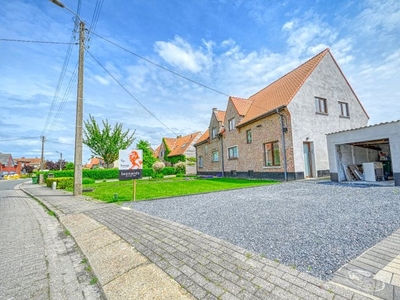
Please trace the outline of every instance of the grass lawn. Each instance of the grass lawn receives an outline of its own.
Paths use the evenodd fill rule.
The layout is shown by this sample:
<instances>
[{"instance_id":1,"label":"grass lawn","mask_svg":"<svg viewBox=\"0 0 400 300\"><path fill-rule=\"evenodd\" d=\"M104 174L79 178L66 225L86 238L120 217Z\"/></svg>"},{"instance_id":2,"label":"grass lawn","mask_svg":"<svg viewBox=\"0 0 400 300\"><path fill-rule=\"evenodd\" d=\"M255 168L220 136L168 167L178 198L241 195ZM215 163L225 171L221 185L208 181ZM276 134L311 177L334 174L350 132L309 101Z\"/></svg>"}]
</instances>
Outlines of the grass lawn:
<instances>
[{"instance_id":1,"label":"grass lawn","mask_svg":"<svg viewBox=\"0 0 400 300\"><path fill-rule=\"evenodd\" d=\"M136 180L136 200L145 200L175 196L186 195L225 190L249 187L259 186L278 183L275 181L238 179L226 178L212 178L208 179L191 177L178 177L174 178L155 179L143 180ZM82 194L107 202L115 202L114 198L114 194L118 194L118 201L133 201L133 183L130 179L129 181L122 181L106 182L84 185L84 189L93 188L93 192L85 192Z\"/></svg>"}]
</instances>

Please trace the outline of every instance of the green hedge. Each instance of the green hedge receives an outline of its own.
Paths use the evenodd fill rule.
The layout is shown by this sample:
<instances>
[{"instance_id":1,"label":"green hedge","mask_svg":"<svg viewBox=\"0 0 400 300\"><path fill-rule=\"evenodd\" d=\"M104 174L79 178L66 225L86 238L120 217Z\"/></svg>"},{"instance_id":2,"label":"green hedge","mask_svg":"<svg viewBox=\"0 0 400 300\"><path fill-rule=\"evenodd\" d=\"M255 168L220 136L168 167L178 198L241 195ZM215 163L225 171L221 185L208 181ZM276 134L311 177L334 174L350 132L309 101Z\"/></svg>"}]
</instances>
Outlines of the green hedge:
<instances>
[{"instance_id":1,"label":"green hedge","mask_svg":"<svg viewBox=\"0 0 400 300\"><path fill-rule=\"evenodd\" d=\"M94 180L115 179L119 177L119 169L93 169L95 170L87 169L83 169L82 174L84 178L90 178ZM74 170L64 170L62 171L57 171L39 172L35 173L39 176L39 174L44 174L44 179L47 180L48 178L48 174L53 174L54 178L74 178ZM160 172L164 175L172 175L178 173L174 167L166 167ZM142 177L152 177L154 174L154 170L151 168L143 168L142 171ZM51 188L51 183L50 186Z\"/></svg>"},{"instance_id":2,"label":"green hedge","mask_svg":"<svg viewBox=\"0 0 400 300\"><path fill-rule=\"evenodd\" d=\"M47 187L52 187L53 182L56 182L57 184L57 189L60 189L73 188L74 182L73 178L71 177L59 177L57 178L48 178L46 179L46 183Z\"/></svg>"}]
</instances>

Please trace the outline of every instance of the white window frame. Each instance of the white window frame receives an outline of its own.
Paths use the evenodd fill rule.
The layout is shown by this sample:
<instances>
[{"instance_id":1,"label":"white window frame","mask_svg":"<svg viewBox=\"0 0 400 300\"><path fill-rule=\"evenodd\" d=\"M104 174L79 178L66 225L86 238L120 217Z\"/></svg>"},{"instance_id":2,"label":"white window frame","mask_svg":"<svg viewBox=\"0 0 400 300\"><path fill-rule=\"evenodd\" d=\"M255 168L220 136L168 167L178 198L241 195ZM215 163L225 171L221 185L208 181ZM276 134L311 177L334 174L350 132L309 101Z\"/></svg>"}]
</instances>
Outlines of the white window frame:
<instances>
[{"instance_id":1,"label":"white window frame","mask_svg":"<svg viewBox=\"0 0 400 300\"><path fill-rule=\"evenodd\" d=\"M340 112L340 116L343 117L350 117L349 110L349 106L347 102L342 101L338 101Z\"/></svg>"},{"instance_id":2,"label":"white window frame","mask_svg":"<svg viewBox=\"0 0 400 300\"><path fill-rule=\"evenodd\" d=\"M219 160L219 152L217 151L213 151L212 154L212 162L218 162Z\"/></svg>"},{"instance_id":3,"label":"white window frame","mask_svg":"<svg viewBox=\"0 0 400 300\"><path fill-rule=\"evenodd\" d=\"M228 148L228 159L238 159L238 146L233 146Z\"/></svg>"},{"instance_id":4,"label":"white window frame","mask_svg":"<svg viewBox=\"0 0 400 300\"><path fill-rule=\"evenodd\" d=\"M252 133L251 129L250 129L246 131L246 140L247 144L251 144L252 142Z\"/></svg>"},{"instance_id":5,"label":"white window frame","mask_svg":"<svg viewBox=\"0 0 400 300\"><path fill-rule=\"evenodd\" d=\"M235 129L235 118L232 118L228 120L228 125L229 131L231 131Z\"/></svg>"},{"instance_id":6,"label":"white window frame","mask_svg":"<svg viewBox=\"0 0 400 300\"><path fill-rule=\"evenodd\" d=\"M203 156L199 156L198 161L198 166L199 168L203 168Z\"/></svg>"},{"instance_id":7,"label":"white window frame","mask_svg":"<svg viewBox=\"0 0 400 300\"><path fill-rule=\"evenodd\" d=\"M212 140L213 139L217 137L217 128L215 127L213 127L211 133Z\"/></svg>"}]
</instances>

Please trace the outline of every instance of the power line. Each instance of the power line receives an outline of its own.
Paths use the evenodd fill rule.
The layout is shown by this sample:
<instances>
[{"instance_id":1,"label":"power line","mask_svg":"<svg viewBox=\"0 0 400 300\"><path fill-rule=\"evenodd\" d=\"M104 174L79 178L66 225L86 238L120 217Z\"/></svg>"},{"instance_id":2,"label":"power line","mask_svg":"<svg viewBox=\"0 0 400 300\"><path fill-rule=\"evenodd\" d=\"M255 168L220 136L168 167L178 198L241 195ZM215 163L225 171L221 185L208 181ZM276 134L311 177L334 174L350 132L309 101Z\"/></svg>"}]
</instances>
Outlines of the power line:
<instances>
[{"instance_id":1,"label":"power line","mask_svg":"<svg viewBox=\"0 0 400 300\"><path fill-rule=\"evenodd\" d=\"M34 137L27 137L13 138L5 139L1 139L0 142L11 141L25 140L34 139L39 139L40 137L41 136L38 136Z\"/></svg>"},{"instance_id":2,"label":"power line","mask_svg":"<svg viewBox=\"0 0 400 300\"><path fill-rule=\"evenodd\" d=\"M231 96L214 88L208 86L178 73L160 65L150 60L131 51L99 35L94 32L93 33L93 34L113 45L137 57L155 66L173 74L198 85L228 97Z\"/></svg>"},{"instance_id":3,"label":"power line","mask_svg":"<svg viewBox=\"0 0 400 300\"><path fill-rule=\"evenodd\" d=\"M77 43L66 42L62 42L44 41L27 40L9 39L0 38L0 41L11 42L17 42L30 43L34 43L41 44L39 43L46 44L61 44L70 45L72 44L77 45Z\"/></svg>"},{"instance_id":4,"label":"power line","mask_svg":"<svg viewBox=\"0 0 400 300\"><path fill-rule=\"evenodd\" d=\"M171 132L175 135L177 135L174 131L165 124L158 118L146 107L135 97L129 92L127 88L120 83L102 64L93 56L89 50L87 50L87 52L103 69L113 78L115 82L129 94L139 105L143 108L154 118L161 124Z\"/></svg>"}]
</instances>

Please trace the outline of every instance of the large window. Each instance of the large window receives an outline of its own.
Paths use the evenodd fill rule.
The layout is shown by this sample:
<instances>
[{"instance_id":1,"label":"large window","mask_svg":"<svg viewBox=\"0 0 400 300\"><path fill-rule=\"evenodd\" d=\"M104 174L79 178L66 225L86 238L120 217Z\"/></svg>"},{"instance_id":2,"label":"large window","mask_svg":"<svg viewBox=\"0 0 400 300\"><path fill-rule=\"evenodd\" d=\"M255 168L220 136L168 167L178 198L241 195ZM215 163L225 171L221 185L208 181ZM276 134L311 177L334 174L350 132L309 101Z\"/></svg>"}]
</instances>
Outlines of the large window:
<instances>
[{"instance_id":1,"label":"large window","mask_svg":"<svg viewBox=\"0 0 400 300\"><path fill-rule=\"evenodd\" d=\"M315 105L316 113L325 114L329 113L328 112L327 107L327 103L326 99L317 97L315 97Z\"/></svg>"},{"instance_id":2,"label":"large window","mask_svg":"<svg viewBox=\"0 0 400 300\"><path fill-rule=\"evenodd\" d=\"M200 156L198 158L198 166L199 168L203 168L203 158L204 157Z\"/></svg>"},{"instance_id":3,"label":"large window","mask_svg":"<svg viewBox=\"0 0 400 300\"><path fill-rule=\"evenodd\" d=\"M349 112L348 103L344 102L341 102L339 101L340 116L345 117L349 117Z\"/></svg>"},{"instance_id":4,"label":"large window","mask_svg":"<svg viewBox=\"0 0 400 300\"><path fill-rule=\"evenodd\" d=\"M212 154L212 161L214 162L218 162L219 160L219 155L218 151L213 151Z\"/></svg>"},{"instance_id":5,"label":"large window","mask_svg":"<svg viewBox=\"0 0 400 300\"><path fill-rule=\"evenodd\" d=\"M239 147L236 146L228 148L228 159L237 159L238 157L238 148Z\"/></svg>"},{"instance_id":6,"label":"large window","mask_svg":"<svg viewBox=\"0 0 400 300\"><path fill-rule=\"evenodd\" d=\"M211 138L213 139L217 137L217 129L218 128L214 127L213 126L211 134Z\"/></svg>"},{"instance_id":7,"label":"large window","mask_svg":"<svg viewBox=\"0 0 400 300\"><path fill-rule=\"evenodd\" d=\"M272 142L264 144L264 150L265 162L265 166L280 166L280 160L279 143L277 142Z\"/></svg>"},{"instance_id":8,"label":"large window","mask_svg":"<svg viewBox=\"0 0 400 300\"><path fill-rule=\"evenodd\" d=\"M228 123L229 127L229 131L234 130L235 128L235 118L233 118L229 120L228 122L229 124Z\"/></svg>"},{"instance_id":9,"label":"large window","mask_svg":"<svg viewBox=\"0 0 400 300\"><path fill-rule=\"evenodd\" d=\"M252 142L252 132L251 130L247 130L246 133L246 138L247 144L251 144Z\"/></svg>"}]
</instances>

